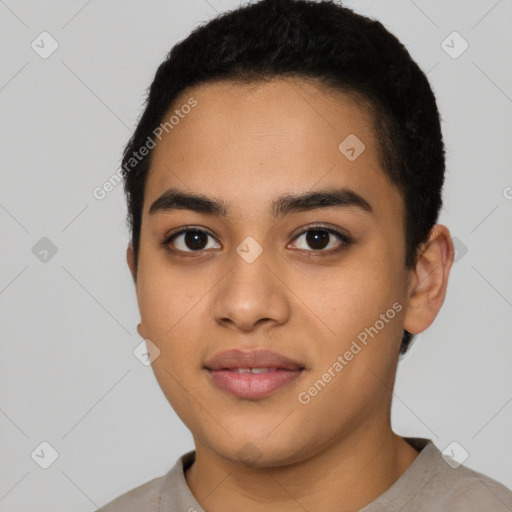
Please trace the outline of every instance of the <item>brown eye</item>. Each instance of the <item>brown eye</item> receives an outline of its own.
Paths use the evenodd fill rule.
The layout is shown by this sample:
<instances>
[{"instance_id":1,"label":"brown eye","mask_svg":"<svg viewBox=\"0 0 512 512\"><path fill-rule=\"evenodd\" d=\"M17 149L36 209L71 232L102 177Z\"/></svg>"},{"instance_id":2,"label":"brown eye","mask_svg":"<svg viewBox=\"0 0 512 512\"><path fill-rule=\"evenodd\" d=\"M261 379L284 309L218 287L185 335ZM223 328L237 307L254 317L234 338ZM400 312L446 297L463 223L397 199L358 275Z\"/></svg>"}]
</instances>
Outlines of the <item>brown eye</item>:
<instances>
[{"instance_id":1,"label":"brown eye","mask_svg":"<svg viewBox=\"0 0 512 512\"><path fill-rule=\"evenodd\" d=\"M309 230L306 236L306 241L309 246L313 249L317 250L324 249L328 244L332 235L322 230Z\"/></svg>"},{"instance_id":2,"label":"brown eye","mask_svg":"<svg viewBox=\"0 0 512 512\"><path fill-rule=\"evenodd\" d=\"M189 231L185 233L184 242L185 246L191 250L202 250L206 247L208 240L208 235L202 232L198 231Z\"/></svg>"},{"instance_id":3,"label":"brown eye","mask_svg":"<svg viewBox=\"0 0 512 512\"><path fill-rule=\"evenodd\" d=\"M349 237L337 231L330 228L318 227L313 227L304 231L295 238L292 244L293 248L311 252L328 252L342 249L351 243Z\"/></svg>"},{"instance_id":4,"label":"brown eye","mask_svg":"<svg viewBox=\"0 0 512 512\"><path fill-rule=\"evenodd\" d=\"M194 229L185 229L173 235L166 241L166 245L171 246L171 250L186 252L199 252L208 249L215 248L219 248L220 246L210 234L202 230Z\"/></svg>"}]
</instances>

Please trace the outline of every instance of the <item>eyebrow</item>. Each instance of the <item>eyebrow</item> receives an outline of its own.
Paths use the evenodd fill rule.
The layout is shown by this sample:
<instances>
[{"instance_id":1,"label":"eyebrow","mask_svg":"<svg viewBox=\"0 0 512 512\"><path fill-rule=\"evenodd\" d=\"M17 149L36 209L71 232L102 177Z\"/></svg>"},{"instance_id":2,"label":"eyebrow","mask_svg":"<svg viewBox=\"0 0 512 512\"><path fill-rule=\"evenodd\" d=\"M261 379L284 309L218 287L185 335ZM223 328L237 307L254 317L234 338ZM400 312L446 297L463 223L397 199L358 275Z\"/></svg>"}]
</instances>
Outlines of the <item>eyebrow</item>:
<instances>
[{"instance_id":1,"label":"eyebrow","mask_svg":"<svg viewBox=\"0 0 512 512\"><path fill-rule=\"evenodd\" d=\"M286 194L274 200L271 206L271 210L274 218L279 218L293 212L300 212L323 208L344 208L355 207L372 214L372 207L362 196L347 188L333 189L312 191L297 195ZM149 214L153 215L159 212L168 212L183 209L195 211L199 213L226 217L229 213L229 205L224 201L199 194L190 193L171 188L165 192L153 202L149 210Z\"/></svg>"}]
</instances>

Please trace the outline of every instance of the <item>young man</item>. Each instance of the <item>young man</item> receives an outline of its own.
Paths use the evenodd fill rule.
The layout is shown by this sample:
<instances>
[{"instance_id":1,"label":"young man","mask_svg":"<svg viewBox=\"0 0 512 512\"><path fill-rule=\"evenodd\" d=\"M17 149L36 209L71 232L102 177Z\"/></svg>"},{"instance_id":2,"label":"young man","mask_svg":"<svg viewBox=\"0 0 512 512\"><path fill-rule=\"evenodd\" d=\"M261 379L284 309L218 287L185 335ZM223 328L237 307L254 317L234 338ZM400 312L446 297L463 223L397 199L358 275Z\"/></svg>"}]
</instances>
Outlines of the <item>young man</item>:
<instances>
[{"instance_id":1,"label":"young man","mask_svg":"<svg viewBox=\"0 0 512 512\"><path fill-rule=\"evenodd\" d=\"M500 484L463 466L453 469L430 440L398 437L390 427L391 394L399 355L406 351L413 335L426 329L434 320L444 300L454 250L447 227L437 224L444 173L444 151L436 102L426 78L397 39L381 25L332 2L262 0L218 17L175 46L157 71L142 118L124 153L123 165L132 239L126 255L135 282L141 320L137 331L146 341L156 379L175 411L193 434L196 449L180 458L168 474L132 490L102 508L103 512L154 511L441 511L512 511L512 493Z\"/></svg>"}]
</instances>

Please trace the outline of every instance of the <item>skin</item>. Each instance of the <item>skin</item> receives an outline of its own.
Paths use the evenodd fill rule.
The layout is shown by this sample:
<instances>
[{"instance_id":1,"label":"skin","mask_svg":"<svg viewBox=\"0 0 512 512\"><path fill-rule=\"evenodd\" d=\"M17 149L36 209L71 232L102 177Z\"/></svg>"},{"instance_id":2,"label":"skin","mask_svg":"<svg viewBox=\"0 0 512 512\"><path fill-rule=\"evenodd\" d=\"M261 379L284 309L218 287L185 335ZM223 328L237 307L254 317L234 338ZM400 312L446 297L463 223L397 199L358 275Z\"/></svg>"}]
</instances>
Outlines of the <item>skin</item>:
<instances>
[{"instance_id":1,"label":"skin","mask_svg":"<svg viewBox=\"0 0 512 512\"><path fill-rule=\"evenodd\" d=\"M280 511L317 510L356 511L371 502L392 485L416 458L418 452L392 431L390 423L391 398L403 328L418 334L433 322L443 302L454 252L448 228L436 224L427 243L419 249L416 268L405 267L404 206L402 197L380 168L378 143L365 107L352 97L297 79L280 79L248 85L222 82L193 87L175 103L182 106L192 95L199 104L156 145L146 185L138 266L130 244L126 257L135 282L141 321L137 331L162 351L151 366L168 401L193 434L197 460L186 472L186 482L206 511L236 510L267 511L269 506ZM240 399L213 386L202 366L213 354L232 349L268 348L302 363L306 367L298 379L259 400ZM370 204L372 213L355 206L294 211L276 220L269 206L278 196L342 187L354 191ZM306 406L297 397L319 379L365 328L372 326L397 302L403 307ZM230 210L226 217L182 209L149 214L150 205L170 187L223 200ZM346 246L331 235L327 249L313 250L304 235L312 222L347 233L354 242ZM183 235L169 244L174 253L162 246L167 236L188 225L212 233L205 251L192 253ZM365 143L365 151L352 162L337 147L351 133ZM235 250L248 235L264 249L254 262L248 264ZM250 465L241 461L249 443L256 455ZM342 249L328 254L329 247Z\"/></svg>"}]
</instances>

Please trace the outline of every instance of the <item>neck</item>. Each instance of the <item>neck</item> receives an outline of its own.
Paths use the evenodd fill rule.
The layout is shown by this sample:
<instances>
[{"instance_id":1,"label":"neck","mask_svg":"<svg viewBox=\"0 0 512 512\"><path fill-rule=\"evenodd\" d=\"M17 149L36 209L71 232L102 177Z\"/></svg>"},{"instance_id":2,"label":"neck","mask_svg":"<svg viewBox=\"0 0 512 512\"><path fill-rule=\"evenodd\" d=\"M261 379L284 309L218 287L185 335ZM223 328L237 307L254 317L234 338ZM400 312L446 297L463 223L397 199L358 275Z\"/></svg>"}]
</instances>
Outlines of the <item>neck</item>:
<instances>
[{"instance_id":1,"label":"neck","mask_svg":"<svg viewBox=\"0 0 512 512\"><path fill-rule=\"evenodd\" d=\"M228 502L232 510L243 510L249 512L266 511L270 507L284 512L302 510L336 510L340 512L356 512L373 501L393 484L413 462L418 452L388 428L383 431L373 429L363 434L359 431L349 437L330 444L327 448L304 460L293 464L271 467L246 467L239 462L225 459L204 446L196 442L196 462L186 471L187 484L198 501L206 510L222 510Z\"/></svg>"}]
</instances>

